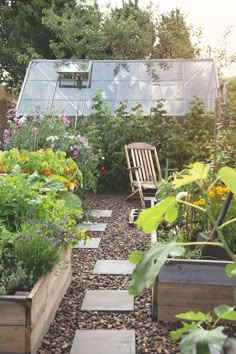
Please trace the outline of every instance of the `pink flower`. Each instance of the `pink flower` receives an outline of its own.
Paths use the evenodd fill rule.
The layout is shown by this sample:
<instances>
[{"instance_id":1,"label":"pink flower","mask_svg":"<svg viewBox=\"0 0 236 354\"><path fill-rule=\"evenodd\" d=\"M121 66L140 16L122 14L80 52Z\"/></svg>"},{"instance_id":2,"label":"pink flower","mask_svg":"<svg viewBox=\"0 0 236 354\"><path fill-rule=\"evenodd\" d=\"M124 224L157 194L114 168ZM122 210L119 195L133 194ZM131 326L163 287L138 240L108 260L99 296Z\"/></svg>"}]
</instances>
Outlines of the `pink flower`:
<instances>
[{"instance_id":1,"label":"pink flower","mask_svg":"<svg viewBox=\"0 0 236 354\"><path fill-rule=\"evenodd\" d=\"M54 148L55 146L55 144L53 143L49 145L51 146L49 147Z\"/></svg>"},{"instance_id":2,"label":"pink flower","mask_svg":"<svg viewBox=\"0 0 236 354\"><path fill-rule=\"evenodd\" d=\"M32 129L33 134L34 133L37 133L38 132L38 128L34 126Z\"/></svg>"},{"instance_id":3,"label":"pink flower","mask_svg":"<svg viewBox=\"0 0 236 354\"><path fill-rule=\"evenodd\" d=\"M74 150L73 155L75 156L79 154L80 153L76 150Z\"/></svg>"},{"instance_id":4,"label":"pink flower","mask_svg":"<svg viewBox=\"0 0 236 354\"><path fill-rule=\"evenodd\" d=\"M64 121L65 126L69 126L70 121L69 121L67 116L65 113L62 117L63 123Z\"/></svg>"},{"instance_id":5,"label":"pink flower","mask_svg":"<svg viewBox=\"0 0 236 354\"><path fill-rule=\"evenodd\" d=\"M229 125L234 125L235 123L235 121L234 120L230 120L229 123Z\"/></svg>"}]
</instances>

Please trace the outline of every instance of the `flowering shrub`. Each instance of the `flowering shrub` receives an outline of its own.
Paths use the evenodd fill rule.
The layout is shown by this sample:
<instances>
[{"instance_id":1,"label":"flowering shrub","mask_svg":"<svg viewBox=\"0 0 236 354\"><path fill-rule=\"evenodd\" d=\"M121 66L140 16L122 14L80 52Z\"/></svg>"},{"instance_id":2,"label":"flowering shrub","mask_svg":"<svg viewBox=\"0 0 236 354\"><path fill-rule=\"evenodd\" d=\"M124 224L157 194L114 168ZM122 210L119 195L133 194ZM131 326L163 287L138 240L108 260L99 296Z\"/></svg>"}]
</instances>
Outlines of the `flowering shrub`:
<instances>
[{"instance_id":1,"label":"flowering shrub","mask_svg":"<svg viewBox=\"0 0 236 354\"><path fill-rule=\"evenodd\" d=\"M69 125L69 121L67 115L51 116L25 117L18 117L17 113L13 110L11 110L10 128L4 130L3 136L4 150L9 150L13 148L24 149L31 151L36 151L40 149L52 149L55 151L65 151L67 156L74 160L78 165L83 177L83 191L90 190L96 191L96 182L98 171L98 166L100 158L100 154L95 154L91 152L90 146L88 140L84 137L80 135L78 131L72 129L68 129Z\"/></svg>"},{"instance_id":2,"label":"flowering shrub","mask_svg":"<svg viewBox=\"0 0 236 354\"><path fill-rule=\"evenodd\" d=\"M24 150L13 149L11 150L0 153L0 174L8 174L12 172L17 165L23 173L31 175L32 173L37 172L41 179L46 179L44 178L60 180L64 185L67 189L73 190L76 188L80 188L82 181L82 175L77 165L72 158L66 158L66 153L59 151L55 152L51 149L40 150L36 152L31 152Z\"/></svg>"}]
</instances>

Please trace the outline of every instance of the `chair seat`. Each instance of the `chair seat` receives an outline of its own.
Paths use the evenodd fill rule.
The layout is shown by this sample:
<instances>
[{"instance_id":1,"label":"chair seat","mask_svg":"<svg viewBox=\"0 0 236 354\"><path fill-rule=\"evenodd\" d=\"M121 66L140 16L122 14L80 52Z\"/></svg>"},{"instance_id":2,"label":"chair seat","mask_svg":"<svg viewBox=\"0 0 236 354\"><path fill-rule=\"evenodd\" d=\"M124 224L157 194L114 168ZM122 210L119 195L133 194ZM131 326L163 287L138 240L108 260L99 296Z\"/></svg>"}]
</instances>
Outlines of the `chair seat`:
<instances>
[{"instance_id":1,"label":"chair seat","mask_svg":"<svg viewBox=\"0 0 236 354\"><path fill-rule=\"evenodd\" d=\"M157 188L155 184L152 182L151 181L149 182L146 181L144 182L141 181L140 183L143 189L155 189ZM133 186L137 187L139 186L139 182L135 181L133 182Z\"/></svg>"}]
</instances>

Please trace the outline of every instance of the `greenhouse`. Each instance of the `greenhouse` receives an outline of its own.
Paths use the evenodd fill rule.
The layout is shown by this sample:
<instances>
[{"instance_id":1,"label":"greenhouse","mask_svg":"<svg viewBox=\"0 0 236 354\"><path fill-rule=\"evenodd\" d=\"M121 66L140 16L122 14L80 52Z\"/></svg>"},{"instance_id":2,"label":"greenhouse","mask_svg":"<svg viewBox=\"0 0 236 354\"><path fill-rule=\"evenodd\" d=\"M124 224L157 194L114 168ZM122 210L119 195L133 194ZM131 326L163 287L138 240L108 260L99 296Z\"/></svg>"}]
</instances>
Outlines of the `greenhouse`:
<instances>
[{"instance_id":1,"label":"greenhouse","mask_svg":"<svg viewBox=\"0 0 236 354\"><path fill-rule=\"evenodd\" d=\"M208 111L214 111L215 100L219 93L219 84L215 65L213 59L199 60L171 60L131 60L127 61L81 60L33 60L29 64L18 101L17 110L20 115L26 115L48 113L59 114L64 113L71 117L77 117L91 115L94 95L100 91L103 99L109 106L113 113L122 101L127 101L127 115L137 104L141 104L145 115L150 115L151 108L156 106L158 100L163 100L167 116L183 116L188 112L191 102L196 95L204 101L205 106Z\"/></svg>"}]
</instances>

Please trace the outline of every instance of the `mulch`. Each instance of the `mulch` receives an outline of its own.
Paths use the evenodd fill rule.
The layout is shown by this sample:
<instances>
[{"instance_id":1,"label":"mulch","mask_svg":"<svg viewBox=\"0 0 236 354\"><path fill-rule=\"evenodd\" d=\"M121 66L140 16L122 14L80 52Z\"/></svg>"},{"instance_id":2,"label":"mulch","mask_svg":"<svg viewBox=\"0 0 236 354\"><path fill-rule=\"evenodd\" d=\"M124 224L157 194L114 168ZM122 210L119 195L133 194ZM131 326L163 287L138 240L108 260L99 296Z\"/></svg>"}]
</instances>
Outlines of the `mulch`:
<instances>
[{"instance_id":1,"label":"mulch","mask_svg":"<svg viewBox=\"0 0 236 354\"><path fill-rule=\"evenodd\" d=\"M120 259L127 259L131 251L147 249L150 245L150 235L146 235L142 232L133 227L128 226L128 219L130 208L140 208L138 201L126 201L126 195L118 194L87 194L86 203L92 209L113 209L112 217L100 219L98 222L107 222L108 224L106 229L102 236L102 240L98 249L73 249L73 276L71 284L59 307L53 322L40 347L37 354L70 354L71 348L76 329L135 329L136 337L136 354L153 353L170 354L179 353L178 346L172 342L169 335L169 331L174 328L175 324L164 322L152 322L151 314L152 310L151 305L151 290L146 290L140 295L135 298L135 311L127 314L111 313L93 311L91 312L81 312L80 310L86 290L103 289L109 290L114 289L127 289L131 276L123 275L116 276L102 275L93 275L92 273L96 260L109 259L117 260ZM100 233L90 233L91 237L100 237Z\"/></svg>"}]
</instances>

